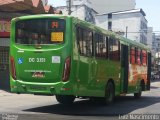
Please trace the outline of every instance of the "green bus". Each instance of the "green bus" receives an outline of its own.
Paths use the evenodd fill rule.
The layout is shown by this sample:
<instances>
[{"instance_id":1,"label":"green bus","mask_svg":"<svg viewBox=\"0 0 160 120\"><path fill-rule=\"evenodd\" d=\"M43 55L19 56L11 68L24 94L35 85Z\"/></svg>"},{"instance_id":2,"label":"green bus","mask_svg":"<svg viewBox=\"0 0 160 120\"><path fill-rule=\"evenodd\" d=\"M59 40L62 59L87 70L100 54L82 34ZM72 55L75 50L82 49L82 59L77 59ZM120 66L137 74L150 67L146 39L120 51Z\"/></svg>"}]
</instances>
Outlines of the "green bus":
<instances>
[{"instance_id":1,"label":"green bus","mask_svg":"<svg viewBox=\"0 0 160 120\"><path fill-rule=\"evenodd\" d=\"M12 19L11 26L10 58L10 83L11 91L15 93L26 93L40 95L55 95L58 102L65 104L73 103L76 97L93 99L98 98L102 98L104 103L108 104L112 103L116 95L117 96L133 93L136 98L142 97L141 96L142 91L150 90L151 62L151 53L149 48L142 44L125 38L118 35L113 32L102 29L92 24L71 16L55 15L46 14L48 15L35 15L19 17Z\"/></svg>"}]
</instances>

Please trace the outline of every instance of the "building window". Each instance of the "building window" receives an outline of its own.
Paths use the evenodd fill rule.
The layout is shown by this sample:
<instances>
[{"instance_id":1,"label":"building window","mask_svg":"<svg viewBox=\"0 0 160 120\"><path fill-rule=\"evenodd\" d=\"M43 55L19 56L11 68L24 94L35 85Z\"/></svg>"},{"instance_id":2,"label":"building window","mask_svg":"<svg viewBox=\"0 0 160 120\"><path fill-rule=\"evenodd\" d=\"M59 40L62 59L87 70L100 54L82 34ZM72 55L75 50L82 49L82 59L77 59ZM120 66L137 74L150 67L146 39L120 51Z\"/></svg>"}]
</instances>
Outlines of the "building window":
<instances>
[{"instance_id":1,"label":"building window","mask_svg":"<svg viewBox=\"0 0 160 120\"><path fill-rule=\"evenodd\" d=\"M112 22L108 22L108 30L112 30Z\"/></svg>"},{"instance_id":2,"label":"building window","mask_svg":"<svg viewBox=\"0 0 160 120\"><path fill-rule=\"evenodd\" d=\"M160 41L160 39L158 38L155 40Z\"/></svg>"},{"instance_id":3,"label":"building window","mask_svg":"<svg viewBox=\"0 0 160 120\"><path fill-rule=\"evenodd\" d=\"M6 70L8 66L9 62L9 47L0 47L0 70Z\"/></svg>"},{"instance_id":4,"label":"building window","mask_svg":"<svg viewBox=\"0 0 160 120\"><path fill-rule=\"evenodd\" d=\"M156 52L159 52L159 49L157 47Z\"/></svg>"},{"instance_id":5,"label":"building window","mask_svg":"<svg viewBox=\"0 0 160 120\"><path fill-rule=\"evenodd\" d=\"M109 14L108 15L108 19L112 19L112 13L111 13Z\"/></svg>"}]
</instances>

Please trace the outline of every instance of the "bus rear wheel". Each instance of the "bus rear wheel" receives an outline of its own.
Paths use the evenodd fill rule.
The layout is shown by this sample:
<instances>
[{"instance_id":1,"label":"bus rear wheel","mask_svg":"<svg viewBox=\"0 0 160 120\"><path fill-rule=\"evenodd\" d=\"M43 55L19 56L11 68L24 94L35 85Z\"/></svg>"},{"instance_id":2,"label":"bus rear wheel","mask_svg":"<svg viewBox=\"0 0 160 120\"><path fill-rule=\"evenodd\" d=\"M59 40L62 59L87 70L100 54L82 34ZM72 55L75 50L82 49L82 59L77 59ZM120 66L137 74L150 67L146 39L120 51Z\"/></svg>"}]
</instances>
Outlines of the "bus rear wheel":
<instances>
[{"instance_id":1,"label":"bus rear wheel","mask_svg":"<svg viewBox=\"0 0 160 120\"><path fill-rule=\"evenodd\" d=\"M115 95L115 91L114 86L112 82L109 82L106 87L105 94L105 104L108 105L112 104L114 100Z\"/></svg>"},{"instance_id":2,"label":"bus rear wheel","mask_svg":"<svg viewBox=\"0 0 160 120\"><path fill-rule=\"evenodd\" d=\"M68 105L73 103L75 99L75 96L67 95L56 95L56 99L59 103L63 104Z\"/></svg>"}]
</instances>

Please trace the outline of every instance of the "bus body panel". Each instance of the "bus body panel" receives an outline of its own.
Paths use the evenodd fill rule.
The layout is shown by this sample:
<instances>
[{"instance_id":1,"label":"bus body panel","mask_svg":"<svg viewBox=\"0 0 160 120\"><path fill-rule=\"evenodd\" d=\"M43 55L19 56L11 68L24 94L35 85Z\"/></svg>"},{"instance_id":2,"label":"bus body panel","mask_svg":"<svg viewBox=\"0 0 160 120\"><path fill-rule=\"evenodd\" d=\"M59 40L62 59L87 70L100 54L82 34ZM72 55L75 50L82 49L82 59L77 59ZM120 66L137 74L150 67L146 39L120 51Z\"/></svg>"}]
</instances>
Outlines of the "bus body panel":
<instances>
[{"instance_id":1,"label":"bus body panel","mask_svg":"<svg viewBox=\"0 0 160 120\"><path fill-rule=\"evenodd\" d=\"M25 82L32 82L39 83L37 82L48 83L57 82L58 80L62 78L62 67L63 69L64 59L66 59L60 56L62 56L61 54L63 50L64 49L57 50L45 50L45 52L42 48L41 50L30 49L28 50L21 50L22 51L24 52L18 53L17 54L14 58L16 62L17 70L17 79L22 80ZM22 48L17 48L19 49L15 49L17 52L21 51L19 50ZM63 54L66 54L64 50ZM53 60L56 59L57 57L57 60ZM62 63L63 63L63 64L59 64ZM64 55L66 56L68 55Z\"/></svg>"}]
</instances>

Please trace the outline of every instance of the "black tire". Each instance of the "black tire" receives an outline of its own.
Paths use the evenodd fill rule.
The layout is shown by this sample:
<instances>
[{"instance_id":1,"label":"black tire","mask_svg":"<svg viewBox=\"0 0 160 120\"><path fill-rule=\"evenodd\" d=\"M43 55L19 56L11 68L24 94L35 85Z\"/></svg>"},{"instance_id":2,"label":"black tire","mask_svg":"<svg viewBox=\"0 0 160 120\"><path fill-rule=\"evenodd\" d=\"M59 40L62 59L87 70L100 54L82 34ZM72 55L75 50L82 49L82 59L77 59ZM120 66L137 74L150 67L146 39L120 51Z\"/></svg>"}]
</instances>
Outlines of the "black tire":
<instances>
[{"instance_id":1,"label":"black tire","mask_svg":"<svg viewBox=\"0 0 160 120\"><path fill-rule=\"evenodd\" d=\"M108 105L112 104L114 100L115 96L115 91L114 86L112 82L109 82L106 87L105 94L105 104Z\"/></svg>"},{"instance_id":2,"label":"black tire","mask_svg":"<svg viewBox=\"0 0 160 120\"><path fill-rule=\"evenodd\" d=\"M75 99L75 96L67 95L56 95L56 100L60 103L65 105L69 105L73 103Z\"/></svg>"},{"instance_id":3,"label":"black tire","mask_svg":"<svg viewBox=\"0 0 160 120\"><path fill-rule=\"evenodd\" d=\"M134 98L138 99L139 98L141 97L142 93L142 85L140 85L140 87L137 93L134 93Z\"/></svg>"}]
</instances>

